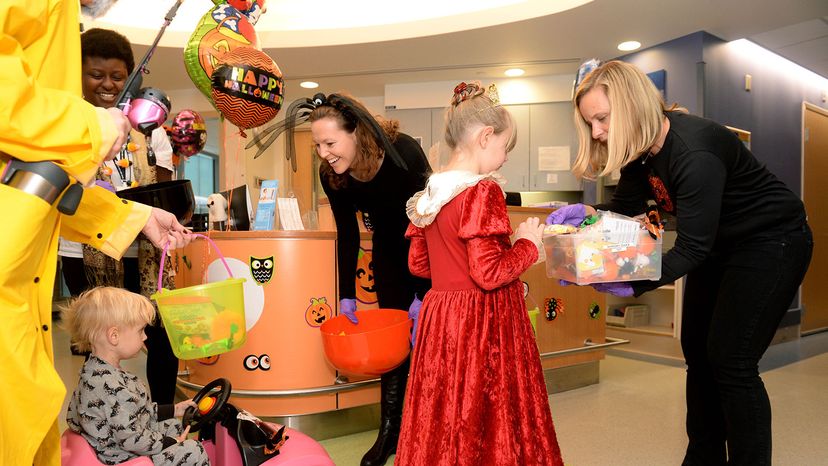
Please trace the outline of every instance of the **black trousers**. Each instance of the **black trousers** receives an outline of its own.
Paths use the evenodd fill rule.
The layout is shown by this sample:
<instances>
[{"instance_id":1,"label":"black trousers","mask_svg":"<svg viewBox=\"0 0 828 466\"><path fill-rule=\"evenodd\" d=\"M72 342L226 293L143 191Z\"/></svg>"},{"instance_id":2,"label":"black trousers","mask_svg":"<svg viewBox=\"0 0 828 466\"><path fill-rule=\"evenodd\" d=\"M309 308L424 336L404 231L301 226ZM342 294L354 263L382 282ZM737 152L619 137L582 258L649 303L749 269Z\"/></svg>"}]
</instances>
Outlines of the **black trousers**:
<instances>
[{"instance_id":1,"label":"black trousers","mask_svg":"<svg viewBox=\"0 0 828 466\"><path fill-rule=\"evenodd\" d=\"M771 464L771 405L758 370L758 362L769 346L782 318L789 308L804 277L811 259L813 240L810 229L806 225L796 231L770 239L748 241L712 255L704 264L687 275L682 320L681 343L687 365L686 399L687 403L686 425L689 442L683 465L743 465L758 466Z\"/></svg>"},{"instance_id":2,"label":"black trousers","mask_svg":"<svg viewBox=\"0 0 828 466\"><path fill-rule=\"evenodd\" d=\"M71 296L76 297L82 292L89 288L89 284L87 280L83 258L61 256L61 269L63 277Z\"/></svg>"}]
</instances>

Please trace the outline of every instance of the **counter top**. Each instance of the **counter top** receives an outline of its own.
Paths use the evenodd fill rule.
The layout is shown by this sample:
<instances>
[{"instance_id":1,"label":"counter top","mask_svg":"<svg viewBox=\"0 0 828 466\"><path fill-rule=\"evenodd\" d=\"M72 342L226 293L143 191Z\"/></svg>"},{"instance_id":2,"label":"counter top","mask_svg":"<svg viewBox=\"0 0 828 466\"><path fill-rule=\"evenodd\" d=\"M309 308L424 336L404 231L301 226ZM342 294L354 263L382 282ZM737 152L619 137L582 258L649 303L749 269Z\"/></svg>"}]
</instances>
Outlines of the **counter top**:
<instances>
[{"instance_id":1,"label":"counter top","mask_svg":"<svg viewBox=\"0 0 828 466\"><path fill-rule=\"evenodd\" d=\"M513 206L507 206L507 211L510 213L525 213L539 215L543 214L544 218L555 209L550 207L535 207Z\"/></svg>"},{"instance_id":2,"label":"counter top","mask_svg":"<svg viewBox=\"0 0 828 466\"><path fill-rule=\"evenodd\" d=\"M325 230L321 231L303 230L283 230L261 231L222 231L212 230L210 231L201 233L213 239L244 239L242 240L256 239L336 239L336 231L331 231Z\"/></svg>"}]
</instances>

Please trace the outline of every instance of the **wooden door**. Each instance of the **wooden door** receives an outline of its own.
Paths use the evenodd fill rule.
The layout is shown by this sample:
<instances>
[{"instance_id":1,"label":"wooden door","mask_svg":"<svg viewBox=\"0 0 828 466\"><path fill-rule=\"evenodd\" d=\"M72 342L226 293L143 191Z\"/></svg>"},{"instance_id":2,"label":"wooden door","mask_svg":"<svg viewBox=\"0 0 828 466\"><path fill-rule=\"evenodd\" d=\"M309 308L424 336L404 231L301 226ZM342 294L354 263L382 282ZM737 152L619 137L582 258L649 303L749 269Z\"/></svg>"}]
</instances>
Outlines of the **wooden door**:
<instances>
[{"instance_id":1,"label":"wooden door","mask_svg":"<svg viewBox=\"0 0 828 466\"><path fill-rule=\"evenodd\" d=\"M318 182L318 165L315 163L313 149L312 135L309 130L298 130L294 132L297 169L296 173L289 173L292 177L292 187L293 195L297 198L300 210L305 220L305 214L310 211L315 211L318 193L314 190ZM291 171L290 163L286 164L286 171ZM291 193L284 193L288 197Z\"/></svg>"},{"instance_id":2,"label":"wooden door","mask_svg":"<svg viewBox=\"0 0 828 466\"><path fill-rule=\"evenodd\" d=\"M826 277L828 277L828 189L825 184L828 177L828 109L824 109L805 103L803 115L803 199L814 236L814 248L813 257L807 274L803 282L801 294L802 306L804 310L801 326L802 333L809 333L822 330L828 330L828 289L826 289Z\"/></svg>"}]
</instances>

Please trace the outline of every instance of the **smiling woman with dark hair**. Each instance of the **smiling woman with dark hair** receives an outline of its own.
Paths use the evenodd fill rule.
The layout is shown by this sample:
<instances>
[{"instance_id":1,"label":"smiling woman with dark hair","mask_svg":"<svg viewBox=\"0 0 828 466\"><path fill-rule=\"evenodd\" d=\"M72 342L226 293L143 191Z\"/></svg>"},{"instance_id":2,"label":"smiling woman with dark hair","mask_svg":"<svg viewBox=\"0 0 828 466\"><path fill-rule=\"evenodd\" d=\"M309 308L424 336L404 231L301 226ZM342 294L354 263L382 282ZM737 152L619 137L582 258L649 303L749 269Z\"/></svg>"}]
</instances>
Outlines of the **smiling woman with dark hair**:
<instances>
[{"instance_id":1,"label":"smiling woman with dark hair","mask_svg":"<svg viewBox=\"0 0 828 466\"><path fill-rule=\"evenodd\" d=\"M356 322L355 286L359 239L356 213L360 211L366 228L373 231L372 239L375 287L380 308L407 309L416 324L421 300L430 286L429 281L412 276L407 267L409 242L404 236L408 223L405 204L409 197L424 187L431 170L422 148L412 137L400 132L398 121L376 120L361 103L340 94L332 94L309 115L315 152L321 160L320 181L329 200L337 227L339 272L340 311ZM402 414L404 394L408 377L409 363L407 358L403 365L381 376L381 424L377 440L361 461L362 466L384 465L387 457L396 451Z\"/></svg>"}]
</instances>

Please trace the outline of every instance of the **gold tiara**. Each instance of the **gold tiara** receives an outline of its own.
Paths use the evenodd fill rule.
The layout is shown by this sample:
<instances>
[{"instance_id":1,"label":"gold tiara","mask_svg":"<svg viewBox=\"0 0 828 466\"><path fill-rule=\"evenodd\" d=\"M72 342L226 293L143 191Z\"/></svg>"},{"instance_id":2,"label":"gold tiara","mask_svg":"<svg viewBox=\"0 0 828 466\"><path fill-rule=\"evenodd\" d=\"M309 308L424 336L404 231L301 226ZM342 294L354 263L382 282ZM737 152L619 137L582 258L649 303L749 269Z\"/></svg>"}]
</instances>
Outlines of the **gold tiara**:
<instances>
[{"instance_id":1,"label":"gold tiara","mask_svg":"<svg viewBox=\"0 0 828 466\"><path fill-rule=\"evenodd\" d=\"M498 91L496 85L492 82L488 87L487 91L487 95L494 105L496 106L500 105L500 101Z\"/></svg>"}]
</instances>

